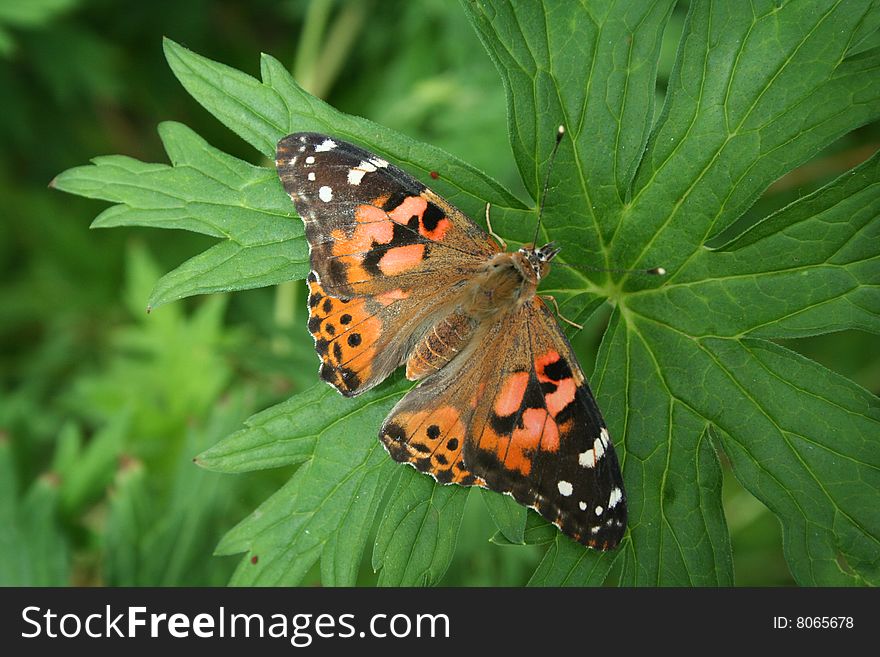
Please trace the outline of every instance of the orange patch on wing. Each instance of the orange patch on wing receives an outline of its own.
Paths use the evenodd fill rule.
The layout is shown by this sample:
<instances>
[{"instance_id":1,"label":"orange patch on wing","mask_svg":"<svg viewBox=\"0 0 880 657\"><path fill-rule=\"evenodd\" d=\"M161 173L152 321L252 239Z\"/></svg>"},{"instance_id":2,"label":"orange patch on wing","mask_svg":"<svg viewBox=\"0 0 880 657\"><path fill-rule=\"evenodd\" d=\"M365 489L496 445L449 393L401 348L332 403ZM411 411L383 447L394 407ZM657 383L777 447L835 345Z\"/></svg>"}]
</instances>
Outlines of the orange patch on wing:
<instances>
[{"instance_id":1,"label":"orange patch on wing","mask_svg":"<svg viewBox=\"0 0 880 657\"><path fill-rule=\"evenodd\" d=\"M529 408L523 414L522 421L523 427L514 429L512 438L505 463L507 467L518 470L524 475L528 475L531 468L531 455L538 450L556 452L559 447L559 436L556 424L543 409Z\"/></svg>"},{"instance_id":2,"label":"orange patch on wing","mask_svg":"<svg viewBox=\"0 0 880 657\"><path fill-rule=\"evenodd\" d=\"M437 222L437 224L433 230L429 230L420 223L419 232L424 236L432 240L437 241L442 240L447 232L452 226L452 224L449 219L444 217Z\"/></svg>"},{"instance_id":3,"label":"orange patch on wing","mask_svg":"<svg viewBox=\"0 0 880 657\"><path fill-rule=\"evenodd\" d=\"M345 367L353 371L359 375L362 380L368 379L372 372L372 365L377 354L377 349L371 345L370 346L356 353L351 349L347 350L343 349L342 363L331 362L332 364Z\"/></svg>"},{"instance_id":4,"label":"orange patch on wing","mask_svg":"<svg viewBox=\"0 0 880 657\"><path fill-rule=\"evenodd\" d=\"M383 211L372 206L363 205L356 208L355 215L357 222L351 237L347 236L344 231L337 229L331 232L334 242L332 250L334 256L348 256L367 253L376 244L387 244L393 239L394 227ZM363 260L359 257L357 263Z\"/></svg>"},{"instance_id":5,"label":"orange patch on wing","mask_svg":"<svg viewBox=\"0 0 880 657\"><path fill-rule=\"evenodd\" d=\"M551 350L537 357L535 362L538 380L544 383L554 383L557 387L553 392L545 395L545 402L547 409L554 417L570 404L575 398L577 387L574 380L571 376L555 380L546 375L545 368L558 362L561 357L556 350Z\"/></svg>"},{"instance_id":6,"label":"orange patch on wing","mask_svg":"<svg viewBox=\"0 0 880 657\"><path fill-rule=\"evenodd\" d=\"M381 207L376 207L376 204L380 206L388 199L384 198L374 201L375 205L366 204L358 206L355 211L355 218L358 223L387 223L388 217Z\"/></svg>"},{"instance_id":7,"label":"orange patch on wing","mask_svg":"<svg viewBox=\"0 0 880 657\"><path fill-rule=\"evenodd\" d=\"M387 214L395 222L406 225L414 214L421 217L427 207L427 200L419 196L410 196L405 198L401 204Z\"/></svg>"},{"instance_id":8,"label":"orange patch on wing","mask_svg":"<svg viewBox=\"0 0 880 657\"><path fill-rule=\"evenodd\" d=\"M548 377L546 375L544 371L547 365L550 365L560 360L560 356L558 352L554 350L551 350L537 357L535 361L538 379L542 382L551 382L552 380Z\"/></svg>"},{"instance_id":9,"label":"orange patch on wing","mask_svg":"<svg viewBox=\"0 0 880 657\"><path fill-rule=\"evenodd\" d=\"M342 299L328 296L317 281L309 281L310 296L309 313L309 330L315 339L320 360L328 367L326 379L341 390L351 389L350 382L343 377L343 368L356 373L362 382L371 376L373 364L377 355L376 343L382 331L382 321L377 317L370 314L364 299Z\"/></svg>"},{"instance_id":10,"label":"orange patch on wing","mask_svg":"<svg viewBox=\"0 0 880 657\"><path fill-rule=\"evenodd\" d=\"M515 372L505 380L500 393L496 399L494 405L494 410L497 415L502 416L509 416L519 410L528 382L529 375L528 372Z\"/></svg>"},{"instance_id":11,"label":"orange patch on wing","mask_svg":"<svg viewBox=\"0 0 880 657\"><path fill-rule=\"evenodd\" d=\"M544 409L528 408L522 415L522 427L516 427L511 435L500 435L487 426L480 437L480 449L494 453L506 468L517 471L524 476L528 476L531 471L533 455L538 451L559 451L559 431L556 423Z\"/></svg>"},{"instance_id":12,"label":"orange patch on wing","mask_svg":"<svg viewBox=\"0 0 880 657\"><path fill-rule=\"evenodd\" d=\"M558 382L557 389L552 393L545 395L545 402L548 410L554 417L566 407L574 400L576 392L576 386L573 378L567 378Z\"/></svg>"},{"instance_id":13,"label":"orange patch on wing","mask_svg":"<svg viewBox=\"0 0 880 657\"><path fill-rule=\"evenodd\" d=\"M390 276L397 275L419 266L423 262L425 249L425 244L414 244L410 245L397 247L388 250L379 261L378 265L383 274Z\"/></svg>"},{"instance_id":14,"label":"orange patch on wing","mask_svg":"<svg viewBox=\"0 0 880 657\"><path fill-rule=\"evenodd\" d=\"M384 306L387 306L396 301L408 298L410 293L400 289L394 289L376 296L376 300Z\"/></svg>"}]
</instances>

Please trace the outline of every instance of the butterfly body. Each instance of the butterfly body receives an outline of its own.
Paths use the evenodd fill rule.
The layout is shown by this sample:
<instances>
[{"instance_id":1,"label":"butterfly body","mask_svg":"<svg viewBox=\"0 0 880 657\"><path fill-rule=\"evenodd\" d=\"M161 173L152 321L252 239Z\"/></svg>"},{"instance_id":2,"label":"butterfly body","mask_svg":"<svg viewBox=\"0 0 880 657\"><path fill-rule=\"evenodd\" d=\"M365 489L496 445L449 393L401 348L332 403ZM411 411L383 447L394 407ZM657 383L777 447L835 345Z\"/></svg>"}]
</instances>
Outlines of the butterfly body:
<instances>
[{"instance_id":1,"label":"butterfly body","mask_svg":"<svg viewBox=\"0 0 880 657\"><path fill-rule=\"evenodd\" d=\"M298 132L279 141L275 166L305 225L313 272L309 276L309 325L321 363L318 375L346 396L357 395L381 382L402 364L408 379L421 382L392 409L378 433L391 458L411 465L441 482L480 486L508 494L545 516L566 534L588 546L603 549L616 547L625 529L626 507L622 478L607 429L569 343L537 291L559 249L552 244L506 252L464 214L412 177L370 152L326 135Z\"/></svg>"}]
</instances>

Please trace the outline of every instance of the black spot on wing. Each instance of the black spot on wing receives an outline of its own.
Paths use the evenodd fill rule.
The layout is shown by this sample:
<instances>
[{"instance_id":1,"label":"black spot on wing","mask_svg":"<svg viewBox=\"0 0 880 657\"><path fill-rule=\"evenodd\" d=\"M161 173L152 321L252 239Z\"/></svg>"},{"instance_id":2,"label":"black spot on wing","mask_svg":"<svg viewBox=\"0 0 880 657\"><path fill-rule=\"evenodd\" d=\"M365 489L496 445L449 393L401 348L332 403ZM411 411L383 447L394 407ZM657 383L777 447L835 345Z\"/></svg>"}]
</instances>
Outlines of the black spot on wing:
<instances>
[{"instance_id":1,"label":"black spot on wing","mask_svg":"<svg viewBox=\"0 0 880 657\"><path fill-rule=\"evenodd\" d=\"M347 285L345 266L338 259L329 259L327 266L328 268L329 285Z\"/></svg>"},{"instance_id":2,"label":"black spot on wing","mask_svg":"<svg viewBox=\"0 0 880 657\"><path fill-rule=\"evenodd\" d=\"M402 204L405 199L408 195L399 191L392 192L382 207L380 208L386 212L390 212Z\"/></svg>"},{"instance_id":3,"label":"black spot on wing","mask_svg":"<svg viewBox=\"0 0 880 657\"><path fill-rule=\"evenodd\" d=\"M546 407L545 399L541 384L534 375L530 373L528 383L523 397L522 406L525 409L531 408L542 409Z\"/></svg>"},{"instance_id":4,"label":"black spot on wing","mask_svg":"<svg viewBox=\"0 0 880 657\"><path fill-rule=\"evenodd\" d=\"M572 371L568 363L563 357L558 360L549 364L544 367L544 375L548 378L554 381L560 381L573 376Z\"/></svg>"},{"instance_id":5,"label":"black spot on wing","mask_svg":"<svg viewBox=\"0 0 880 657\"><path fill-rule=\"evenodd\" d=\"M499 416L493 411L490 415L490 424L493 431L499 435L506 436L512 434L517 424L518 414L514 413L504 416Z\"/></svg>"},{"instance_id":6,"label":"black spot on wing","mask_svg":"<svg viewBox=\"0 0 880 657\"><path fill-rule=\"evenodd\" d=\"M446 484L451 483L453 476L452 470L444 469L444 470L440 470L434 473L435 478L439 483ZM464 481L460 482L464 485L468 485ZM439 454L438 456L438 462L439 460Z\"/></svg>"},{"instance_id":7,"label":"black spot on wing","mask_svg":"<svg viewBox=\"0 0 880 657\"><path fill-rule=\"evenodd\" d=\"M388 422L383 428L381 432L382 437L388 436L387 437L396 442L405 442L407 437L405 432L402 426L394 422Z\"/></svg>"},{"instance_id":8,"label":"black spot on wing","mask_svg":"<svg viewBox=\"0 0 880 657\"><path fill-rule=\"evenodd\" d=\"M308 329L311 334L315 335L320 331L320 327L322 322L322 318L318 316L314 315L309 318L308 323Z\"/></svg>"},{"instance_id":9,"label":"black spot on wing","mask_svg":"<svg viewBox=\"0 0 880 657\"><path fill-rule=\"evenodd\" d=\"M444 212L434 204L429 202L426 209L423 214L422 221L422 225L425 230L432 233L437 227L439 221L445 217Z\"/></svg>"}]
</instances>

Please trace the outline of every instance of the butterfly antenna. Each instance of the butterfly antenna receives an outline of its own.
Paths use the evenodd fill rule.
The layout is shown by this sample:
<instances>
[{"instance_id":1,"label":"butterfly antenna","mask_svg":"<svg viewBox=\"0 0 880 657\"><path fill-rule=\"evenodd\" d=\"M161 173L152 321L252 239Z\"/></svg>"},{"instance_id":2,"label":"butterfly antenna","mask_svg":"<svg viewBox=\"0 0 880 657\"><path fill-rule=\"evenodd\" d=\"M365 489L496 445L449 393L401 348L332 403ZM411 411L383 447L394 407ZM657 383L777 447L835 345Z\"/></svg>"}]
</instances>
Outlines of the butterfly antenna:
<instances>
[{"instance_id":1,"label":"butterfly antenna","mask_svg":"<svg viewBox=\"0 0 880 657\"><path fill-rule=\"evenodd\" d=\"M592 271L622 273L635 273L651 275L663 276L667 274L667 270L663 267L656 267L640 269L625 269L603 268L595 267L588 265L563 263L557 262L553 267L567 267L577 269L587 269Z\"/></svg>"},{"instance_id":2,"label":"butterfly antenna","mask_svg":"<svg viewBox=\"0 0 880 657\"><path fill-rule=\"evenodd\" d=\"M565 127L560 124L557 131L556 140L550 158L541 195L538 217L534 236L532 241L532 245L536 245L542 219L545 200L547 195L547 191L549 186L550 176L559 146L565 133Z\"/></svg>"}]
</instances>

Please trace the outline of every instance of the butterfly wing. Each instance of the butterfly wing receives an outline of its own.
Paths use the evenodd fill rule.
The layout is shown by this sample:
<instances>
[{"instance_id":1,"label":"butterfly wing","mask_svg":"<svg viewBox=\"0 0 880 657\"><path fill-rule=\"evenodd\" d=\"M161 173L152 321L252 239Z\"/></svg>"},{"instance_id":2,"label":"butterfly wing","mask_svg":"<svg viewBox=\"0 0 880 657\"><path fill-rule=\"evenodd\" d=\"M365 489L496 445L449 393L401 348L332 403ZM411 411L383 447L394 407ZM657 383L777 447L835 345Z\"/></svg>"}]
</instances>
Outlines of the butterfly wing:
<instances>
[{"instance_id":1,"label":"butterfly wing","mask_svg":"<svg viewBox=\"0 0 880 657\"><path fill-rule=\"evenodd\" d=\"M626 499L618 461L604 422L574 354L552 314L539 299L533 299L487 328L479 347L493 358L465 358L431 377L397 403L379 433L393 459L411 464L442 482L481 486L513 496L519 502L534 509L577 541L594 548L611 549L619 543L626 526Z\"/></svg>"},{"instance_id":2,"label":"butterfly wing","mask_svg":"<svg viewBox=\"0 0 880 657\"><path fill-rule=\"evenodd\" d=\"M321 361L320 376L348 396L362 392L382 381L401 363L415 338L454 300L457 292L499 247L471 220L411 176L372 153L340 140L316 133L294 133L282 139L277 145L276 166L282 183L304 222L313 273L309 277L309 326Z\"/></svg>"},{"instance_id":3,"label":"butterfly wing","mask_svg":"<svg viewBox=\"0 0 880 657\"><path fill-rule=\"evenodd\" d=\"M462 267L464 275L500 249L488 236L466 216L404 171L373 154L349 143L316 133L296 133L283 138L277 145L276 165L282 184L292 199L305 224L313 268L326 291L334 296L378 295L384 292L427 285L437 287L437 274Z\"/></svg>"}]
</instances>

